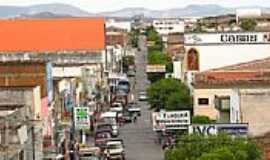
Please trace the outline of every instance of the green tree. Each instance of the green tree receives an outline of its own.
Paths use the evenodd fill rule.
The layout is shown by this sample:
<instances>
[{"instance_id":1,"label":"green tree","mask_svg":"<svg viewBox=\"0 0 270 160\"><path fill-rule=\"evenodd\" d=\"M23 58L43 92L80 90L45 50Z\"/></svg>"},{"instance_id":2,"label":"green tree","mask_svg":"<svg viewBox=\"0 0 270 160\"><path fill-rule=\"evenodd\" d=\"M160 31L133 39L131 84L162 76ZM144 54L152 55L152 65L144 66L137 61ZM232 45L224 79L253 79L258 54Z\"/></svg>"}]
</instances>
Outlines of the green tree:
<instances>
[{"instance_id":1,"label":"green tree","mask_svg":"<svg viewBox=\"0 0 270 160\"><path fill-rule=\"evenodd\" d=\"M253 19L244 19L240 21L240 27L245 31L254 31L256 26L257 26L257 22Z\"/></svg>"},{"instance_id":2,"label":"green tree","mask_svg":"<svg viewBox=\"0 0 270 160\"><path fill-rule=\"evenodd\" d=\"M130 33L129 34L130 44L131 42L132 47L136 48L137 46L138 48L138 43L140 32L139 30L132 29Z\"/></svg>"},{"instance_id":3,"label":"green tree","mask_svg":"<svg viewBox=\"0 0 270 160\"><path fill-rule=\"evenodd\" d=\"M191 99L188 88L183 84L179 81L174 79L168 78L170 79L163 79L152 84L151 85L147 90L148 97L148 101L152 109L158 110L160 109L173 110L177 110L186 109L191 106Z\"/></svg>"},{"instance_id":4,"label":"green tree","mask_svg":"<svg viewBox=\"0 0 270 160\"><path fill-rule=\"evenodd\" d=\"M135 60L134 56L125 56L121 59L123 60L122 66L123 64L123 71L126 72L128 71L129 67L130 66L135 64Z\"/></svg>"},{"instance_id":5,"label":"green tree","mask_svg":"<svg viewBox=\"0 0 270 160\"><path fill-rule=\"evenodd\" d=\"M206 136L200 135L198 134L184 135L180 137L178 142L175 148L166 151L165 156L165 160L181 160L179 159L188 160L260 160L262 156L262 151L260 147L252 140L247 138L236 137L232 137L223 133L218 135Z\"/></svg>"},{"instance_id":6,"label":"green tree","mask_svg":"<svg viewBox=\"0 0 270 160\"><path fill-rule=\"evenodd\" d=\"M151 50L155 50L162 51L163 49L163 45L161 36L160 36L153 26L149 27L146 30L146 32L147 40L150 41L154 42L154 45L153 46L149 46L149 48L147 49Z\"/></svg>"},{"instance_id":7,"label":"green tree","mask_svg":"<svg viewBox=\"0 0 270 160\"><path fill-rule=\"evenodd\" d=\"M193 116L192 119L192 123L195 124L209 124L215 122L212 120L207 116L196 115L198 116Z\"/></svg>"},{"instance_id":8,"label":"green tree","mask_svg":"<svg viewBox=\"0 0 270 160\"><path fill-rule=\"evenodd\" d=\"M161 64L166 65L168 61L167 55L161 52L162 51L155 50L151 50L153 51L150 51L147 57L148 61L148 64Z\"/></svg>"}]
</instances>

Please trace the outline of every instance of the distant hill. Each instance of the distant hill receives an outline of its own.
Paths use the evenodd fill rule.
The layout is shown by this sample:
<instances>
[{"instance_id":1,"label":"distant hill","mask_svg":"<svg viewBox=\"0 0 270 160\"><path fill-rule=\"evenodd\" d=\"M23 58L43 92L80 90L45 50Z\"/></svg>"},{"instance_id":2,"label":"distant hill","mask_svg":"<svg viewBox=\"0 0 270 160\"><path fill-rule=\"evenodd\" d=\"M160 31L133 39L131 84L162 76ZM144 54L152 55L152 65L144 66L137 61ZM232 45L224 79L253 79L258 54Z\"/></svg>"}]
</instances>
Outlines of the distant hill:
<instances>
[{"instance_id":1,"label":"distant hill","mask_svg":"<svg viewBox=\"0 0 270 160\"><path fill-rule=\"evenodd\" d=\"M152 18L186 17L198 17L218 15L226 14L231 13L235 13L236 8L227 8L216 5L209 4L207 5L190 5L183 8L175 8L164 10L153 10L145 8L126 8L119 10L110 12L106 12L96 13L95 14L84 11L79 8L70 5L58 3L51 3L53 4L48 4L34 5L25 7L9 6L0 6L0 18L19 17L31 17L38 18L61 17L77 17L94 16L115 17L124 18L128 18L132 17L136 15L144 15L145 17ZM250 8L256 7L257 8L262 8L263 10L270 11L270 9L262 7L256 6L249 7Z\"/></svg>"},{"instance_id":2,"label":"distant hill","mask_svg":"<svg viewBox=\"0 0 270 160\"><path fill-rule=\"evenodd\" d=\"M13 17L18 17L22 15L29 15L27 16L33 15L37 15L41 13L49 13L55 15L68 15L82 17L89 16L93 15L76 7L70 5L58 3L51 3L53 4L48 4L34 5L26 7L7 6L0 6L0 17L4 18ZM40 14L43 15L45 14Z\"/></svg>"},{"instance_id":3,"label":"distant hill","mask_svg":"<svg viewBox=\"0 0 270 160\"><path fill-rule=\"evenodd\" d=\"M73 17L72 15L68 15L56 14L49 12L38 12L40 13L32 14L21 14L20 17L23 18L58 18L69 17Z\"/></svg>"},{"instance_id":4,"label":"distant hill","mask_svg":"<svg viewBox=\"0 0 270 160\"><path fill-rule=\"evenodd\" d=\"M166 10L152 10L144 8L127 8L112 12L104 12L99 14L109 17L131 17L140 14L144 14L144 16L149 17L155 18L162 17L178 17L197 16L207 16L225 14L230 13L234 13L236 9L226 8L216 5L190 5L184 8L174 8Z\"/></svg>"}]
</instances>

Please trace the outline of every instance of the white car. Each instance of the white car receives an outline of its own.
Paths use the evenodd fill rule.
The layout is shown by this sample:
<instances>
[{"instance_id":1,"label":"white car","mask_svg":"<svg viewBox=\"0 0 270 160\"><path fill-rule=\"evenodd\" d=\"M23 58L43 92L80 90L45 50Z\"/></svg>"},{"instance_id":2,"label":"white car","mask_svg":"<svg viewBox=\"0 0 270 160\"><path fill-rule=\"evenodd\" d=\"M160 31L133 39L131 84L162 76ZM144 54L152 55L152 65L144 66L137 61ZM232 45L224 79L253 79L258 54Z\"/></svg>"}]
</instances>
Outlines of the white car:
<instances>
[{"instance_id":1,"label":"white car","mask_svg":"<svg viewBox=\"0 0 270 160\"><path fill-rule=\"evenodd\" d=\"M147 93L143 91L139 93L139 97L138 97L140 101L143 101L147 100L148 96L147 98Z\"/></svg>"},{"instance_id":2,"label":"white car","mask_svg":"<svg viewBox=\"0 0 270 160\"><path fill-rule=\"evenodd\" d=\"M113 112L122 113L123 111L123 105L120 103L113 103L110 108L110 111Z\"/></svg>"},{"instance_id":3,"label":"white car","mask_svg":"<svg viewBox=\"0 0 270 160\"><path fill-rule=\"evenodd\" d=\"M120 141L108 141L106 145L106 148L104 152L107 156L107 159L110 160L115 160L113 159L121 160L125 160L125 153L123 143Z\"/></svg>"}]
</instances>

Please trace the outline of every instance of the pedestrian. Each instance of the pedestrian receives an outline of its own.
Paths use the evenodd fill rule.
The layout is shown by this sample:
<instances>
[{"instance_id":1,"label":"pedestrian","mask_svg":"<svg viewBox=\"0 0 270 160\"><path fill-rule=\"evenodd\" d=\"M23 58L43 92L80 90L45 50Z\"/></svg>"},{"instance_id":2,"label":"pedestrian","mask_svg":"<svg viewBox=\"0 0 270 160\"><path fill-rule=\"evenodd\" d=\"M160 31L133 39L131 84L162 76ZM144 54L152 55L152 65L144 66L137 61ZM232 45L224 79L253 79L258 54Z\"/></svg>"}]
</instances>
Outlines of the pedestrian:
<instances>
[{"instance_id":1,"label":"pedestrian","mask_svg":"<svg viewBox=\"0 0 270 160\"><path fill-rule=\"evenodd\" d=\"M136 114L133 119L133 122L136 123L137 119L137 118Z\"/></svg>"}]
</instances>

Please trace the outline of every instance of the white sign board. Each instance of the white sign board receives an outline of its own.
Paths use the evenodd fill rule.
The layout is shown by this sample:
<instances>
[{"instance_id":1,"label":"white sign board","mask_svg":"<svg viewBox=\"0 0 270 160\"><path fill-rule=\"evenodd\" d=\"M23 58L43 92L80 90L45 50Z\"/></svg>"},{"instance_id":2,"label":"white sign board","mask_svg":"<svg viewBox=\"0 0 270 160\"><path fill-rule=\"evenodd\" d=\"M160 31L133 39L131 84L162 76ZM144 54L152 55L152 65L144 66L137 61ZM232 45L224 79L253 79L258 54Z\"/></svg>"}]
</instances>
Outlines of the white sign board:
<instances>
[{"instance_id":1,"label":"white sign board","mask_svg":"<svg viewBox=\"0 0 270 160\"><path fill-rule=\"evenodd\" d=\"M146 72L149 73L165 73L166 71L166 66L164 65L147 65Z\"/></svg>"},{"instance_id":2,"label":"white sign board","mask_svg":"<svg viewBox=\"0 0 270 160\"><path fill-rule=\"evenodd\" d=\"M215 135L220 132L224 132L229 134L230 135L238 135L242 136L243 135L247 135L248 133L248 124L244 123L232 123L230 124L193 124L189 126L189 134L196 133L202 134L205 135Z\"/></svg>"},{"instance_id":3,"label":"white sign board","mask_svg":"<svg viewBox=\"0 0 270 160\"><path fill-rule=\"evenodd\" d=\"M189 34L185 34L185 44L187 45L206 44L266 44L270 43L270 32L243 32L239 33L209 33Z\"/></svg>"},{"instance_id":4,"label":"white sign board","mask_svg":"<svg viewBox=\"0 0 270 160\"><path fill-rule=\"evenodd\" d=\"M190 125L190 111L173 111L169 112L156 112L152 113L152 117L153 129L155 131L176 130L183 129L188 129L188 125Z\"/></svg>"},{"instance_id":5,"label":"white sign board","mask_svg":"<svg viewBox=\"0 0 270 160\"><path fill-rule=\"evenodd\" d=\"M89 108L87 107L75 107L74 110L74 116L75 128L78 129L89 129L90 125L90 123Z\"/></svg>"}]
</instances>

